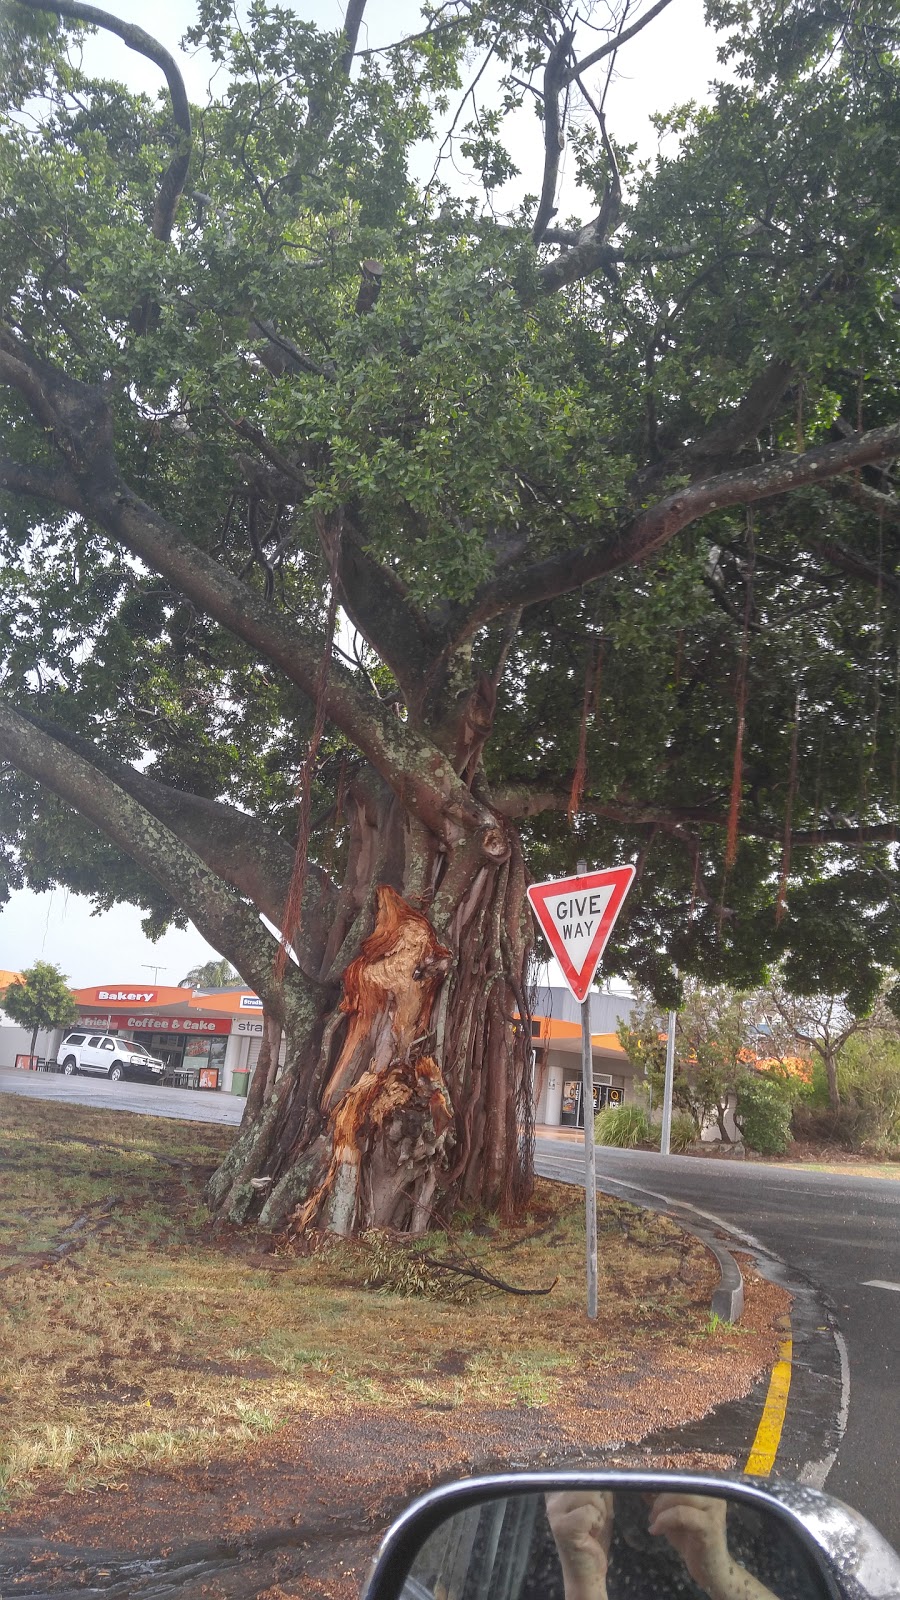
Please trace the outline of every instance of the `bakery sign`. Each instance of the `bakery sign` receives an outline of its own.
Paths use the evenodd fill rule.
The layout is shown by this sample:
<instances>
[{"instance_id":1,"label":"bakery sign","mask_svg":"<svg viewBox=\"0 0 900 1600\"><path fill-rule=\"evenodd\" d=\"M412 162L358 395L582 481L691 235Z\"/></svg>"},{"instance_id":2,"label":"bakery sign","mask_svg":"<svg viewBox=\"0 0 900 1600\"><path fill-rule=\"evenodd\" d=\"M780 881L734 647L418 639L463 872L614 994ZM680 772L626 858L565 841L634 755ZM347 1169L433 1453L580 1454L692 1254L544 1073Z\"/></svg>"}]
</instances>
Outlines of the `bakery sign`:
<instances>
[{"instance_id":1,"label":"bakery sign","mask_svg":"<svg viewBox=\"0 0 900 1600\"><path fill-rule=\"evenodd\" d=\"M157 1033L177 1033L206 1035L217 1034L229 1034L232 1025L228 1019L186 1018L152 1015L117 1015L114 1020L116 1026ZM111 1021L111 1016L107 1013L99 1016L83 1016L78 1024L81 1029L96 1029L106 1031Z\"/></svg>"},{"instance_id":2,"label":"bakery sign","mask_svg":"<svg viewBox=\"0 0 900 1600\"><path fill-rule=\"evenodd\" d=\"M155 1033L167 1032L193 1034L226 1034L230 1032L230 1019L186 1018L160 1016L154 1014L147 1016L128 1016L125 1020L125 1025L133 1029L151 1030Z\"/></svg>"}]
</instances>

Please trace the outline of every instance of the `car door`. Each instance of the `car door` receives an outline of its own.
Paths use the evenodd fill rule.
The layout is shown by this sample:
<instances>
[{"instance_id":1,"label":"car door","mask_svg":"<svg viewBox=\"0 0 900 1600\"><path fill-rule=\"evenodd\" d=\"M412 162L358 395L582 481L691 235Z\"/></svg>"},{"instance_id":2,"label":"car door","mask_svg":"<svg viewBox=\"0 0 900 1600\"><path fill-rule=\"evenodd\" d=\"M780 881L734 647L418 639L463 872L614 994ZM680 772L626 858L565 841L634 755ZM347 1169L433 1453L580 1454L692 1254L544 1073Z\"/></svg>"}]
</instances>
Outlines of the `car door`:
<instances>
[{"instance_id":1,"label":"car door","mask_svg":"<svg viewBox=\"0 0 900 1600\"><path fill-rule=\"evenodd\" d=\"M103 1036L94 1035L88 1037L80 1053L81 1058L80 1063L81 1070L92 1073L97 1073L105 1070L105 1062L100 1050Z\"/></svg>"},{"instance_id":2,"label":"car door","mask_svg":"<svg viewBox=\"0 0 900 1600\"><path fill-rule=\"evenodd\" d=\"M104 1073L108 1072L116 1056L116 1047L117 1041L109 1037L103 1037L100 1041L98 1053L98 1060L99 1070Z\"/></svg>"}]
</instances>

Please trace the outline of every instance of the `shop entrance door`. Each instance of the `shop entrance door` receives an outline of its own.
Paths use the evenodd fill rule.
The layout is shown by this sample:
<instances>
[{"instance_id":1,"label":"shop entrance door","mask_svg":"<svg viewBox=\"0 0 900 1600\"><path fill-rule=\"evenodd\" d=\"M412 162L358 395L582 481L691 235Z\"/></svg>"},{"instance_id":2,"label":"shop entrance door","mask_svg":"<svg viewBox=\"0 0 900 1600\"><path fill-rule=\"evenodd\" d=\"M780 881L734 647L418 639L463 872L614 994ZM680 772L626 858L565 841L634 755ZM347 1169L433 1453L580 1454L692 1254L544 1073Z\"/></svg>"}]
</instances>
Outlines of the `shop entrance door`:
<instances>
[{"instance_id":1,"label":"shop entrance door","mask_svg":"<svg viewBox=\"0 0 900 1600\"><path fill-rule=\"evenodd\" d=\"M561 1113L561 1126L584 1128L583 1101L583 1087L581 1079L564 1079ZM593 1107L594 1115L610 1104L622 1105L622 1090L605 1083L594 1082L593 1087Z\"/></svg>"}]
</instances>

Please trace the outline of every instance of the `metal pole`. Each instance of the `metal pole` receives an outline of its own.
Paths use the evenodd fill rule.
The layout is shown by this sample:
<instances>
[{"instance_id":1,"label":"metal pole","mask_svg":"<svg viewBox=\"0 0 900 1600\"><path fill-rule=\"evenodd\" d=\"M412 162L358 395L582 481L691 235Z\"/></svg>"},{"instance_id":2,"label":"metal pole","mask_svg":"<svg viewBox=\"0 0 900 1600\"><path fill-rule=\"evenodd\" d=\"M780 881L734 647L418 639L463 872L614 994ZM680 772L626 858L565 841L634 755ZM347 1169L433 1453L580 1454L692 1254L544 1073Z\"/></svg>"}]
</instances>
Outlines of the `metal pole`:
<instances>
[{"instance_id":1,"label":"metal pole","mask_svg":"<svg viewBox=\"0 0 900 1600\"><path fill-rule=\"evenodd\" d=\"M593 1079L591 1034L591 996L589 991L581 1006L582 1046L582 1101L584 1121L586 1234L587 1312L589 1319L596 1320L598 1303L597 1216L595 1148L594 1137ZM586 862L579 859L576 870L580 877L587 872Z\"/></svg>"},{"instance_id":2,"label":"metal pole","mask_svg":"<svg viewBox=\"0 0 900 1600\"><path fill-rule=\"evenodd\" d=\"M666 1156L670 1155L670 1144L674 1066L676 1013L673 1009L668 1015L668 1026L662 1118L661 1139L661 1154Z\"/></svg>"}]
</instances>

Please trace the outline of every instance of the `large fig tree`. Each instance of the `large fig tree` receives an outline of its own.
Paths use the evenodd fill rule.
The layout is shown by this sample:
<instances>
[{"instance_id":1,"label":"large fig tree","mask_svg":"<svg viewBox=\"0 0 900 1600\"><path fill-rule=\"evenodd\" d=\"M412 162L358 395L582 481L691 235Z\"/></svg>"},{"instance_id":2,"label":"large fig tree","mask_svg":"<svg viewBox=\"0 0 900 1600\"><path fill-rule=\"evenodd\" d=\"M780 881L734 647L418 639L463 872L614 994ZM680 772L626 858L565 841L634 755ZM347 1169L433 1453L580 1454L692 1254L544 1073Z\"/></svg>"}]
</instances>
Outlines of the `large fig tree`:
<instances>
[{"instance_id":1,"label":"large fig tree","mask_svg":"<svg viewBox=\"0 0 900 1600\"><path fill-rule=\"evenodd\" d=\"M752 984L776 954L794 986L870 994L897 953L898 599L898 91L894 8L886 4L713 4L730 72L710 105L671 114L665 159L637 166L607 126L603 98L611 67L666 3L587 18L566 2L426 5L419 29L383 49L367 44L363 0L350 0L342 33L322 32L294 9L203 0L190 38L218 65L206 104L193 108L168 45L81 0L21 0L2 9L0 309L3 828L8 882L53 883L145 906L152 929L187 917L258 992L288 1051L284 1073L261 1068L238 1141L210 1186L219 1214L350 1230L381 1224L418 1231L459 1204L515 1209L529 1190L530 1064L526 877L635 858L640 879L609 960L671 1000L678 971ZM86 26L116 35L160 69L158 101L88 76L78 49ZM539 117L530 195L505 208L524 112ZM572 195L559 198L564 148Z\"/></svg>"}]
</instances>

